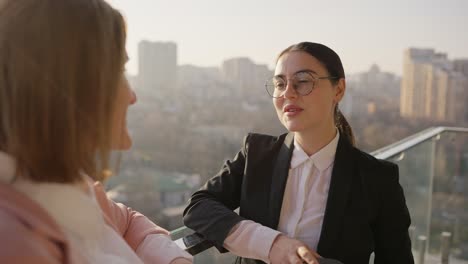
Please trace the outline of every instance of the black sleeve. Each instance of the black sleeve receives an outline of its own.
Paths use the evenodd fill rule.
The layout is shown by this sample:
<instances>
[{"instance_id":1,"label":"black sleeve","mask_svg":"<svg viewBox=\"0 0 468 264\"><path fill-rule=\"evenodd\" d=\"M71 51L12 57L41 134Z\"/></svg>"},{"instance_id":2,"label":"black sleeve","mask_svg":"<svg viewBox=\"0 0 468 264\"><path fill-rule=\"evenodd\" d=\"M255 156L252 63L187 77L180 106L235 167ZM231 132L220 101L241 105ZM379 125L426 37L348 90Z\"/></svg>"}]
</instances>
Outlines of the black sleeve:
<instances>
[{"instance_id":1,"label":"black sleeve","mask_svg":"<svg viewBox=\"0 0 468 264\"><path fill-rule=\"evenodd\" d=\"M399 179L398 166L390 163L390 167L385 166L384 172L385 176L385 181L382 187L382 193L381 206L377 220L375 234L375 264L392 264L396 263L403 264L414 264L414 261L411 249L411 243L408 231L411 222L409 213L402 188L399 183Z\"/></svg>"},{"instance_id":2,"label":"black sleeve","mask_svg":"<svg viewBox=\"0 0 468 264\"><path fill-rule=\"evenodd\" d=\"M239 207L242 181L243 181L245 163L249 136L245 136L243 147L232 160L227 160L219 172L212 178L199 190L193 194L187 207L184 211L184 224L188 227L203 235L207 239L213 242L220 251L224 251L223 246L224 241L230 231L236 224L245 219L232 211Z\"/></svg>"}]
</instances>

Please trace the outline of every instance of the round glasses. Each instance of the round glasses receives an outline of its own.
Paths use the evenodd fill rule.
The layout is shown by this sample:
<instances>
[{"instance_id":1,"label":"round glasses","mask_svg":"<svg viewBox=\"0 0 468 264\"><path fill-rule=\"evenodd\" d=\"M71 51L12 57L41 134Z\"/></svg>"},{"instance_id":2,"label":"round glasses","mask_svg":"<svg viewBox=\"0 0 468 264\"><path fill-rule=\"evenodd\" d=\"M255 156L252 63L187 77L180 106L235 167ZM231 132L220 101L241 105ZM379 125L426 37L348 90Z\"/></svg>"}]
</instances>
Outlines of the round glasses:
<instances>
[{"instance_id":1,"label":"round glasses","mask_svg":"<svg viewBox=\"0 0 468 264\"><path fill-rule=\"evenodd\" d=\"M287 86L289 81L296 93L302 96L306 96L312 92L316 86L316 83L321 79L340 79L337 77L332 76L318 77L314 77L311 73L307 72L298 72L293 77L288 80L281 76L276 76L266 81L265 86L268 93L271 97L276 98L283 97L286 91Z\"/></svg>"}]
</instances>

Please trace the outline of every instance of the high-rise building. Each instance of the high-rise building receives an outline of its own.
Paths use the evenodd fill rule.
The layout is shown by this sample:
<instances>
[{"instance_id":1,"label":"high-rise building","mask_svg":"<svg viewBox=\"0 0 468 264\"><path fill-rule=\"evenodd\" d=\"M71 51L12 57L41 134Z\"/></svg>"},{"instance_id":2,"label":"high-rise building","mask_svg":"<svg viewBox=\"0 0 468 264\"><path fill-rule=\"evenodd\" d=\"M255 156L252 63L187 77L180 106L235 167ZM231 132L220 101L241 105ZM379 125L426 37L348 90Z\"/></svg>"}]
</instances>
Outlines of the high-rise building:
<instances>
[{"instance_id":1,"label":"high-rise building","mask_svg":"<svg viewBox=\"0 0 468 264\"><path fill-rule=\"evenodd\" d=\"M273 72L265 65L260 65L256 64L248 58L242 57L240 58L234 58L226 60L222 63L221 71L225 81L233 86L243 98L256 100L260 100L263 98L270 100L264 88L265 81L273 76Z\"/></svg>"},{"instance_id":2,"label":"high-rise building","mask_svg":"<svg viewBox=\"0 0 468 264\"><path fill-rule=\"evenodd\" d=\"M401 88L400 114L405 117L420 118L424 118L441 121L459 121L460 115L457 110L460 104L460 100L465 100L459 97L466 89L466 83L463 76L455 71L452 62L447 58L447 54L441 53L437 53L432 49L422 49L410 48L404 52L403 74Z\"/></svg>"},{"instance_id":3,"label":"high-rise building","mask_svg":"<svg viewBox=\"0 0 468 264\"><path fill-rule=\"evenodd\" d=\"M453 61L454 70L458 80L459 80L460 84L458 84L459 89L457 89L457 93L455 96L458 102L454 110L460 117L456 120L461 120L468 124L468 107L466 107L466 102L468 102L468 59L458 59Z\"/></svg>"},{"instance_id":4,"label":"high-rise building","mask_svg":"<svg viewBox=\"0 0 468 264\"><path fill-rule=\"evenodd\" d=\"M453 65L454 71L459 72L468 77L468 59L458 59L453 61Z\"/></svg>"},{"instance_id":5,"label":"high-rise building","mask_svg":"<svg viewBox=\"0 0 468 264\"><path fill-rule=\"evenodd\" d=\"M447 114L447 119L456 122L461 125L468 122L468 109L466 106L466 102L468 102L468 76L460 72L452 72L449 81L449 92L447 98L448 103Z\"/></svg>"},{"instance_id":6,"label":"high-rise building","mask_svg":"<svg viewBox=\"0 0 468 264\"><path fill-rule=\"evenodd\" d=\"M186 96L199 102L207 101L217 98L229 97L231 90L224 84L219 68L215 67L202 67L190 65L182 65L178 67L179 88L183 91Z\"/></svg>"},{"instance_id":7,"label":"high-rise building","mask_svg":"<svg viewBox=\"0 0 468 264\"><path fill-rule=\"evenodd\" d=\"M172 95L177 92L177 47L176 43L170 42L159 42L141 41L138 46L138 87L146 92L150 93L157 97Z\"/></svg>"}]
</instances>

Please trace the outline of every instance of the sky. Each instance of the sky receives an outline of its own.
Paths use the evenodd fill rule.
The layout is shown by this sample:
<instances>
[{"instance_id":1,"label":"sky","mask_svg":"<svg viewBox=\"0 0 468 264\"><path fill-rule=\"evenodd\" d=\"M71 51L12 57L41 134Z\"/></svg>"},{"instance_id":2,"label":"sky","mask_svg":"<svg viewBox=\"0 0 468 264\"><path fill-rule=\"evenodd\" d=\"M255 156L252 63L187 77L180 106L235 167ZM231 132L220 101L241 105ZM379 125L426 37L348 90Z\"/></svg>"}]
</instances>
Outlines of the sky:
<instances>
[{"instance_id":1,"label":"sky","mask_svg":"<svg viewBox=\"0 0 468 264\"><path fill-rule=\"evenodd\" d=\"M127 69L132 75L137 73L137 47L140 40L161 41L172 41L178 44L178 65L188 64L219 67L223 60L235 57L248 57L258 64L266 64L273 70L276 57L281 51L292 44L304 41L318 42L327 45L338 53L342 59L347 75L368 70L373 63L378 64L382 70L401 75L403 51L409 47L432 48L439 52L447 53L450 59L468 58L468 0L394 0L390 1L372 0L330 0L326 1L310 0L177 0L107 0L113 6L121 11L126 18L128 29L127 49L130 59Z\"/></svg>"}]
</instances>

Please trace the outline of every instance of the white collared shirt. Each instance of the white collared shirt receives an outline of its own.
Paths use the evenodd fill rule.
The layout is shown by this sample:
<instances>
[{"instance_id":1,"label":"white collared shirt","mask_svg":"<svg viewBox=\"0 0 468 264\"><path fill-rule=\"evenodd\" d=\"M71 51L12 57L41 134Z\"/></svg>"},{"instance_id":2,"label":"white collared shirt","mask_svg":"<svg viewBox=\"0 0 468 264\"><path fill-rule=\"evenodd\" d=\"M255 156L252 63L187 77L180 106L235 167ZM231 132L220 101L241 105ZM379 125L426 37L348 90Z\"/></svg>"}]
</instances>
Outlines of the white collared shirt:
<instances>
[{"instance_id":1,"label":"white collared shirt","mask_svg":"<svg viewBox=\"0 0 468 264\"><path fill-rule=\"evenodd\" d=\"M307 244L311 249L316 250L320 237L333 167L336 150L339 139L339 132L331 142L314 154L309 157L295 139L288 177L284 193L282 205L278 227L278 231L264 226L249 220L241 221L231 232L224 242L224 246L233 253L240 256L250 258L259 259L265 262L269 263L268 257L273 242L277 235L281 233L289 237L298 239Z\"/></svg>"}]
</instances>

